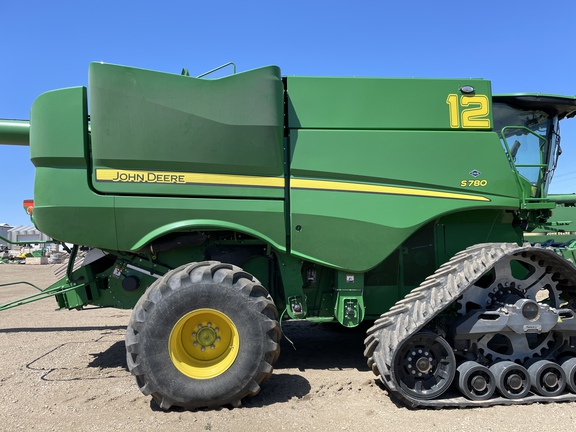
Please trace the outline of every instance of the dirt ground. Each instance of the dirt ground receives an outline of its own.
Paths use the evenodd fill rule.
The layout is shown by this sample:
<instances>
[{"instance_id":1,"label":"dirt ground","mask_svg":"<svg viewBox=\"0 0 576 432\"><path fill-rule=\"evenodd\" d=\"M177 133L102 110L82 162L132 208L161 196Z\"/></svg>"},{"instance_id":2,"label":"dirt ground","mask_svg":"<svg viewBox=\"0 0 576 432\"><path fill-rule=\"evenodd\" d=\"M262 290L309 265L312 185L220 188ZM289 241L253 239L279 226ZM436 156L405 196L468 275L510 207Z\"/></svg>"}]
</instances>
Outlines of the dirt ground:
<instances>
[{"instance_id":1,"label":"dirt ground","mask_svg":"<svg viewBox=\"0 0 576 432\"><path fill-rule=\"evenodd\" d=\"M541 431L553 426L558 430L575 430L575 403L537 404L522 406L440 410L411 410L393 402L368 369L363 354L364 329L347 330L337 327L299 322L283 324L283 332L294 344L295 348L284 338L282 344L282 353L271 379L265 382L259 395L244 401L242 408L187 412L176 410L168 412L159 411L150 398L141 394L126 367L124 348L124 335L130 312L116 309L96 309L81 311L56 311L53 298L0 312L0 431L58 431L63 430L86 431L229 431L312 430L383 431L400 429L404 431ZM56 280L51 266L0 264L0 284L25 280L44 288ZM0 304L36 292L32 287L22 285L17 287L0 287Z\"/></svg>"}]
</instances>

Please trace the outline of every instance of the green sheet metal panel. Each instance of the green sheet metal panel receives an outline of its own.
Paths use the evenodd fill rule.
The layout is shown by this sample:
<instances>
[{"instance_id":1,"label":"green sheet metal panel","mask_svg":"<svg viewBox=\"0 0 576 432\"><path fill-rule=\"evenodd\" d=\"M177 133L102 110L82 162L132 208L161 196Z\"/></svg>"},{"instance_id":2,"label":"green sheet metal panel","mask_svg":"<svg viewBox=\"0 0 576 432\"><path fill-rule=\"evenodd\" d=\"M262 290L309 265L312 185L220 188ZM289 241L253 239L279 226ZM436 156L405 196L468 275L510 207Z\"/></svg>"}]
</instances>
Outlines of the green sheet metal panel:
<instances>
[{"instance_id":1,"label":"green sheet metal panel","mask_svg":"<svg viewBox=\"0 0 576 432\"><path fill-rule=\"evenodd\" d=\"M477 79L411 79L389 78L342 78L320 77L287 77L289 128L339 129L391 129L414 130L469 129L489 129L493 123L490 109L491 87L489 81ZM474 91L470 94L464 94L459 90L466 86L472 87Z\"/></svg>"},{"instance_id":2,"label":"green sheet metal panel","mask_svg":"<svg viewBox=\"0 0 576 432\"><path fill-rule=\"evenodd\" d=\"M495 133L470 131L463 132L447 131L364 131L342 130L291 130L291 150L290 173L292 177L394 185L438 190L460 194L492 195L511 197L518 197L518 187L501 143Z\"/></svg>"},{"instance_id":3,"label":"green sheet metal panel","mask_svg":"<svg viewBox=\"0 0 576 432\"><path fill-rule=\"evenodd\" d=\"M291 252L297 256L345 270L364 271L371 269L393 252L401 243L424 224L444 214L482 208L515 209L519 207L518 188L500 141L493 132L457 131L422 132L418 131L379 131L291 130Z\"/></svg>"},{"instance_id":4,"label":"green sheet metal panel","mask_svg":"<svg viewBox=\"0 0 576 432\"><path fill-rule=\"evenodd\" d=\"M169 198L117 196L115 203L115 217L118 234L118 246L120 250L137 250L149 242L171 232L227 230L245 233L261 239L281 251L285 250L286 237L285 233L284 202L280 200L220 199L188 198Z\"/></svg>"},{"instance_id":5,"label":"green sheet metal panel","mask_svg":"<svg viewBox=\"0 0 576 432\"><path fill-rule=\"evenodd\" d=\"M283 198L283 88L278 67L270 66L215 80L201 79L134 68L106 64L92 63L90 67L90 105L94 175L93 179L95 190L108 193L189 196L229 196Z\"/></svg>"},{"instance_id":6,"label":"green sheet metal panel","mask_svg":"<svg viewBox=\"0 0 576 432\"><path fill-rule=\"evenodd\" d=\"M138 197L108 195L96 192L91 188L87 157L89 153L86 96L85 88L73 88L44 93L33 104L31 119L31 158L36 167L34 216L38 228L53 238L62 241L113 250L137 250L147 242L174 231L187 231L197 229L228 229L251 234L268 242L279 250L285 250L286 235L285 230L284 203L282 199L267 200L245 199L213 199ZM284 183L283 176L280 180L282 187Z\"/></svg>"},{"instance_id":7,"label":"green sheet metal panel","mask_svg":"<svg viewBox=\"0 0 576 432\"><path fill-rule=\"evenodd\" d=\"M438 258L440 262L447 261L457 253L473 244L496 242L522 243L522 228L514 222L515 217L513 212L495 209L487 208L450 214L438 219L435 227Z\"/></svg>"},{"instance_id":8,"label":"green sheet metal panel","mask_svg":"<svg viewBox=\"0 0 576 432\"><path fill-rule=\"evenodd\" d=\"M31 109L31 126L30 139L31 159L36 168L34 188L34 220L38 229L54 239L72 243L82 244L98 247L116 249L116 235L113 208L114 198L96 194L90 189L87 169L88 135L86 89L81 87L46 92L37 98Z\"/></svg>"},{"instance_id":9,"label":"green sheet metal panel","mask_svg":"<svg viewBox=\"0 0 576 432\"><path fill-rule=\"evenodd\" d=\"M74 167L86 169L88 165L86 153L88 129L87 121L86 90L83 86L50 91L39 96L34 102L31 109L30 132L31 136L30 155L32 163L37 167Z\"/></svg>"}]
</instances>

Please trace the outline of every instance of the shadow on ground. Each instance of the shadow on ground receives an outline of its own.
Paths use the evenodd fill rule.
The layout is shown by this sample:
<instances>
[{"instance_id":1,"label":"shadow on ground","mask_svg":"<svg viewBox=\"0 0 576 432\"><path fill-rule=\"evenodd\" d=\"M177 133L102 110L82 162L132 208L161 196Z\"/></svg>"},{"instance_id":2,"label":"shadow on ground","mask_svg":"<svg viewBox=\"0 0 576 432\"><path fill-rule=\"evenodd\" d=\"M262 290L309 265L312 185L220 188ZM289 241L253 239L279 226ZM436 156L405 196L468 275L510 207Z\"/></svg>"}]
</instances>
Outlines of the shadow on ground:
<instances>
[{"instance_id":1,"label":"shadow on ground","mask_svg":"<svg viewBox=\"0 0 576 432\"><path fill-rule=\"evenodd\" d=\"M87 366L101 369L110 368L121 368L128 370L126 359L126 350L124 341L118 341L113 344L107 349L101 352L89 354L94 358Z\"/></svg>"},{"instance_id":2,"label":"shadow on ground","mask_svg":"<svg viewBox=\"0 0 576 432\"><path fill-rule=\"evenodd\" d=\"M274 366L275 370L271 378L263 384L260 393L254 397L243 400L243 406L247 408L262 407L305 397L311 390L311 383L302 375L288 371L293 368L303 372L307 370L341 370L352 369L360 371L369 371L363 354L365 334L369 325L364 325L351 329L344 328L338 324L314 323L304 321L284 322L280 358ZM101 338L92 341L64 343L30 363L28 368L43 371L42 379L55 381L112 378L118 378L119 369L127 371L125 344L123 340L109 341L102 339L109 335L104 333ZM7 333L19 331L57 332L62 331L95 331L125 330L124 326L112 326L108 327L67 327L28 329L4 329L0 331ZM90 355L90 361L82 366L82 356ZM69 359L62 365L58 359L63 354ZM151 407L158 409L155 403L151 401ZM124 335L112 335L117 338Z\"/></svg>"},{"instance_id":3,"label":"shadow on ground","mask_svg":"<svg viewBox=\"0 0 576 432\"><path fill-rule=\"evenodd\" d=\"M301 321L283 323L283 337L281 344L281 355L275 366L277 371L287 368L296 368L302 371L309 369L329 370L334 369L355 369L359 371L369 371L364 354L364 341L368 324L362 325L355 328L345 328L339 324L325 323L313 323Z\"/></svg>"}]
</instances>

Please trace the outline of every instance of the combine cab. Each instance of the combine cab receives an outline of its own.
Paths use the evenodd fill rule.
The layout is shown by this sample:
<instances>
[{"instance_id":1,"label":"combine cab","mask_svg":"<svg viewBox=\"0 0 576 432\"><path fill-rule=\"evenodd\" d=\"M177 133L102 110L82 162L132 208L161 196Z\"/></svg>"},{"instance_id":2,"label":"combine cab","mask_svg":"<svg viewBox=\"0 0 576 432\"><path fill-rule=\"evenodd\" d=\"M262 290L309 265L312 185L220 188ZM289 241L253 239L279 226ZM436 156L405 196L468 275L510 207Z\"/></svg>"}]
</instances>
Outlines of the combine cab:
<instances>
[{"instance_id":1,"label":"combine cab","mask_svg":"<svg viewBox=\"0 0 576 432\"><path fill-rule=\"evenodd\" d=\"M576 115L575 97L522 94L492 96L489 81L474 79L386 79L283 76L274 65L214 80L97 63L90 65L89 89L72 87L43 94L33 104L30 123L31 157L36 169L33 215L37 228L56 240L90 248L78 270L71 259L66 277L47 289L63 309L80 309L87 305L133 309L126 336L127 363L143 393L152 397L162 409L238 406L243 398L257 394L279 355L280 319L303 319L354 327L366 320L374 321L365 341L369 366L393 394L412 406L472 406L576 399L576 272L573 247L550 248L524 242L524 234L547 222L556 203L546 195L560 151L559 120ZM27 143L27 123L0 122L1 142Z\"/></svg>"}]
</instances>

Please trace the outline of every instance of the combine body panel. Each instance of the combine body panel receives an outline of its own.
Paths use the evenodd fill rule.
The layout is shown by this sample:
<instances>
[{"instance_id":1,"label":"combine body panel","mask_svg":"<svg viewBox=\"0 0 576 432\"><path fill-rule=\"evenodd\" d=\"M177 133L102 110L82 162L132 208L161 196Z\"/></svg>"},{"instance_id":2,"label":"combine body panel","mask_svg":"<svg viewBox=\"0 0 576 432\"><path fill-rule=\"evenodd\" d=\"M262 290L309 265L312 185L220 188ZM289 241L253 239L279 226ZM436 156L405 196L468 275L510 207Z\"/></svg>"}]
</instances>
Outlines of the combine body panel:
<instances>
[{"instance_id":1,"label":"combine body panel","mask_svg":"<svg viewBox=\"0 0 576 432\"><path fill-rule=\"evenodd\" d=\"M571 245L555 245L557 251L523 243L525 234L545 224L557 203L546 195L559 152L558 121L576 114L576 98L544 95L492 95L489 81L477 79L402 79L281 76L279 68L271 66L212 80L97 63L90 65L89 86L58 90L41 95L32 106L30 125L31 158L36 168L34 220L39 229L54 239L90 248L83 265L75 271L70 263L66 278L49 288L62 308L80 308L89 305L135 308L126 335L127 362L141 389L166 410L174 405L190 409L239 404L244 397L256 394L279 355L280 317L325 322L336 321L349 328L375 319L367 335L365 354L372 369L395 395L413 406L470 406L576 399L576 317L573 305L576 276ZM0 142L26 144L28 123L15 121L0 122Z\"/></svg>"}]
</instances>

